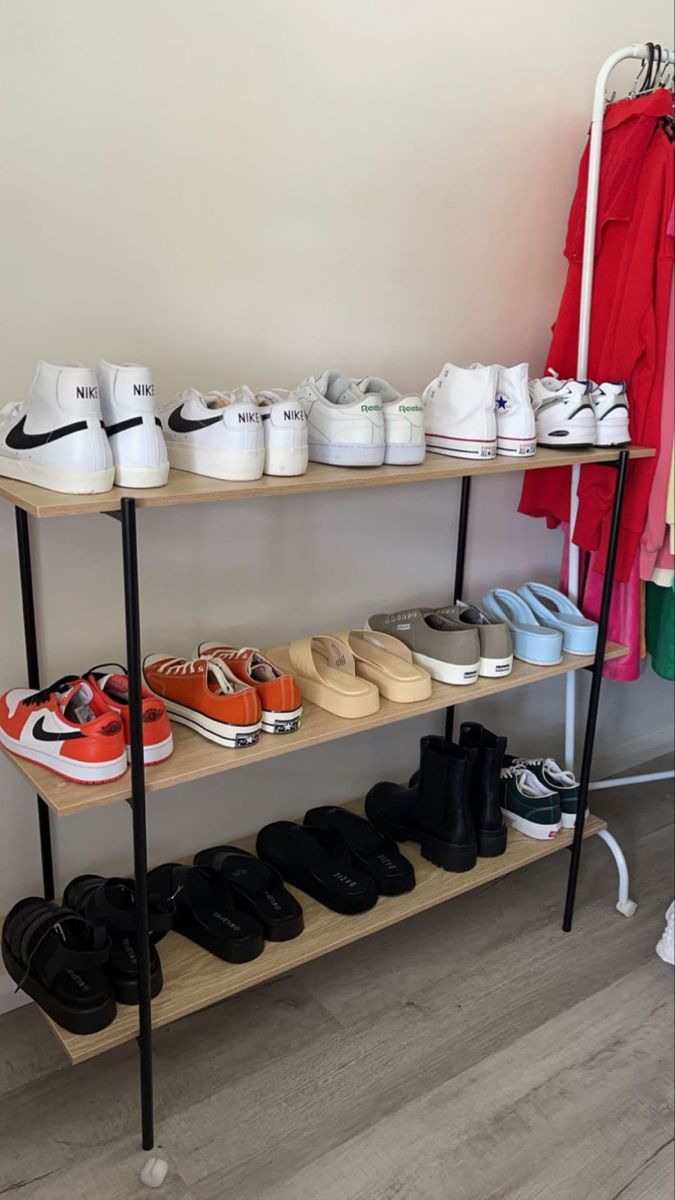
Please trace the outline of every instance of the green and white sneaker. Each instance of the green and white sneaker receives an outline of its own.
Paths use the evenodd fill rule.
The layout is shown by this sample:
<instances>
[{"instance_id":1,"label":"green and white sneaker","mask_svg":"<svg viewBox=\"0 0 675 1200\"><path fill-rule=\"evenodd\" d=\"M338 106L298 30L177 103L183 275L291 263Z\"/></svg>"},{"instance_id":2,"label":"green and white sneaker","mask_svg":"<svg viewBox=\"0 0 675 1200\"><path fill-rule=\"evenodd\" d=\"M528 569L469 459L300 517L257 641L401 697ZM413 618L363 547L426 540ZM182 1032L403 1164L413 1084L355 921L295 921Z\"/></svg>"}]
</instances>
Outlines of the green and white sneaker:
<instances>
[{"instance_id":1,"label":"green and white sneaker","mask_svg":"<svg viewBox=\"0 0 675 1200\"><path fill-rule=\"evenodd\" d=\"M515 764L501 769L501 807L504 818L513 828L527 836L539 840L547 840L557 836L562 826L562 815L558 793L545 785L532 771L521 765Z\"/></svg>"},{"instance_id":2,"label":"green and white sneaker","mask_svg":"<svg viewBox=\"0 0 675 1200\"><path fill-rule=\"evenodd\" d=\"M579 782L571 771L563 769L553 758L533 758L507 757L505 761L507 765L515 765L524 767L534 774L541 783L558 794L561 809L562 829L574 829L578 810L579 794Z\"/></svg>"}]
</instances>

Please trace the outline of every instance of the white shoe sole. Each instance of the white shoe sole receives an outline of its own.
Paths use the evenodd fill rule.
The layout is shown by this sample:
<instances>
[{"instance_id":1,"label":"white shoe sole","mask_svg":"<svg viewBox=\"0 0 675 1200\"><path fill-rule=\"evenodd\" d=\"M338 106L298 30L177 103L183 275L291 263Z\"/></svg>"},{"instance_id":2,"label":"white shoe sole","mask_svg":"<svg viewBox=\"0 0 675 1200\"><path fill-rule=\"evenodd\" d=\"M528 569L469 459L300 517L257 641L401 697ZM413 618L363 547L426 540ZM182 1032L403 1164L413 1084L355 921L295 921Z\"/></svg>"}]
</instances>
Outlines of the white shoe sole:
<instances>
[{"instance_id":1,"label":"white shoe sole","mask_svg":"<svg viewBox=\"0 0 675 1200\"><path fill-rule=\"evenodd\" d=\"M375 445L371 444L337 444L309 443L309 461L322 463L327 465L360 467L365 466L380 466L384 464L385 450L384 444Z\"/></svg>"},{"instance_id":2,"label":"white shoe sole","mask_svg":"<svg viewBox=\"0 0 675 1200\"><path fill-rule=\"evenodd\" d=\"M164 486L167 482L169 473L170 465L168 461L166 463L155 467L144 467L120 465L115 466L115 485L120 487L133 488L148 488Z\"/></svg>"},{"instance_id":3,"label":"white shoe sole","mask_svg":"<svg viewBox=\"0 0 675 1200\"><path fill-rule=\"evenodd\" d=\"M492 678L505 676L511 673L513 666L513 655L500 659L494 659L481 657L479 667L479 676L486 677Z\"/></svg>"},{"instance_id":4,"label":"white shoe sole","mask_svg":"<svg viewBox=\"0 0 675 1200\"><path fill-rule=\"evenodd\" d=\"M550 840L557 836L562 826L562 822L548 825L541 824L530 821L502 807L501 810L506 822L519 832L536 840Z\"/></svg>"},{"instance_id":5,"label":"white shoe sole","mask_svg":"<svg viewBox=\"0 0 675 1200\"><path fill-rule=\"evenodd\" d=\"M308 461L308 449L301 450L269 447L265 453L264 475L285 477L302 475L307 471Z\"/></svg>"},{"instance_id":6,"label":"white shoe sole","mask_svg":"<svg viewBox=\"0 0 675 1200\"><path fill-rule=\"evenodd\" d=\"M596 445L605 447L610 446L622 446L630 443L630 439L628 413L623 409L610 414L606 418L597 420L597 433L595 441Z\"/></svg>"},{"instance_id":7,"label":"white shoe sole","mask_svg":"<svg viewBox=\"0 0 675 1200\"><path fill-rule=\"evenodd\" d=\"M432 677L438 681L455 686L461 686L473 684L477 681L479 672L479 663L462 665L434 659L428 656L413 651L413 658L416 663L426 669Z\"/></svg>"},{"instance_id":8,"label":"white shoe sole","mask_svg":"<svg viewBox=\"0 0 675 1200\"><path fill-rule=\"evenodd\" d=\"M482 442L478 440L474 442L444 436L442 441L437 440L443 435L426 434L426 445L427 451L453 457L469 459L488 460L496 457L497 449L497 441L488 440Z\"/></svg>"},{"instance_id":9,"label":"white shoe sole","mask_svg":"<svg viewBox=\"0 0 675 1200\"><path fill-rule=\"evenodd\" d=\"M193 710L184 708L163 698L167 710L172 720L186 726L207 739L225 747L233 749L255 744L259 739L261 727L261 722L246 726L237 726L227 723L215 721Z\"/></svg>"},{"instance_id":10,"label":"white shoe sole","mask_svg":"<svg viewBox=\"0 0 675 1200\"><path fill-rule=\"evenodd\" d=\"M528 439L517 439L513 438L503 439L498 437L497 444L497 454L506 456L517 457L528 457L535 454L537 442L536 438Z\"/></svg>"},{"instance_id":11,"label":"white shoe sole","mask_svg":"<svg viewBox=\"0 0 675 1200\"><path fill-rule=\"evenodd\" d=\"M562 829L572 830L576 827L576 814L567 814L563 812L561 816ZM589 811L587 808L585 819L588 819Z\"/></svg>"},{"instance_id":12,"label":"white shoe sole","mask_svg":"<svg viewBox=\"0 0 675 1200\"><path fill-rule=\"evenodd\" d=\"M151 765L159 763L170 757L174 750L174 746L173 735L171 734L161 742L153 745L144 745L144 765ZM131 747L127 744L126 751L127 761L131 762Z\"/></svg>"},{"instance_id":13,"label":"white shoe sole","mask_svg":"<svg viewBox=\"0 0 675 1200\"><path fill-rule=\"evenodd\" d=\"M0 476L6 477L30 483L54 491L70 494L96 494L109 491L113 487L115 474L114 467L89 472L60 470L24 460L14 459L0 455Z\"/></svg>"},{"instance_id":14,"label":"white shoe sole","mask_svg":"<svg viewBox=\"0 0 675 1200\"><path fill-rule=\"evenodd\" d=\"M126 752L114 759L95 763L81 762L64 757L58 753L27 746L20 741L13 738L0 728L0 741L5 748L18 757L38 764L47 768L66 779L89 784L108 782L118 778L127 771L127 759Z\"/></svg>"},{"instance_id":15,"label":"white shoe sole","mask_svg":"<svg viewBox=\"0 0 675 1200\"><path fill-rule=\"evenodd\" d=\"M544 432L537 432L537 443L543 446L568 448L569 446L584 447L591 447L596 444L597 430L597 424L594 418L592 420L574 421L554 427Z\"/></svg>"},{"instance_id":16,"label":"white shoe sole","mask_svg":"<svg viewBox=\"0 0 675 1200\"><path fill-rule=\"evenodd\" d=\"M263 473L265 454L264 448L253 451L240 451L210 450L193 446L167 443L170 465L179 470L215 478L233 481L246 481L260 478Z\"/></svg>"},{"instance_id":17,"label":"white shoe sole","mask_svg":"<svg viewBox=\"0 0 675 1200\"><path fill-rule=\"evenodd\" d=\"M420 444L394 444L386 444L384 463L387 465L418 465L424 461L426 454L426 446L424 443Z\"/></svg>"},{"instance_id":18,"label":"white shoe sole","mask_svg":"<svg viewBox=\"0 0 675 1200\"><path fill-rule=\"evenodd\" d=\"M270 734L282 734L294 732L300 727L303 709L301 706L294 710L277 712L263 709L262 714L262 732Z\"/></svg>"}]
</instances>

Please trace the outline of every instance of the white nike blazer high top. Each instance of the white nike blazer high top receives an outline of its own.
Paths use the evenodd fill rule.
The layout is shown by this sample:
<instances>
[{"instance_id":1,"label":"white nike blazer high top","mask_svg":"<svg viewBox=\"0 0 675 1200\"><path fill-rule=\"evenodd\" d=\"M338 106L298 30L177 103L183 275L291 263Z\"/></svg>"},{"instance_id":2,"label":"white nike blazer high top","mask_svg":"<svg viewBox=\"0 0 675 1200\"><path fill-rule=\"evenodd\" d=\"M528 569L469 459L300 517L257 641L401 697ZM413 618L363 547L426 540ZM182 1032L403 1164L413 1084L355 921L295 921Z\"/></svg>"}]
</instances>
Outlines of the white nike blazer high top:
<instances>
[{"instance_id":1,"label":"white nike blazer high top","mask_svg":"<svg viewBox=\"0 0 675 1200\"><path fill-rule=\"evenodd\" d=\"M169 461L161 426L155 411L155 390L151 372L148 368L135 364L112 364L102 359L97 372L102 415L115 466L115 483L119 486L137 488L162 486L168 481Z\"/></svg>"}]
</instances>

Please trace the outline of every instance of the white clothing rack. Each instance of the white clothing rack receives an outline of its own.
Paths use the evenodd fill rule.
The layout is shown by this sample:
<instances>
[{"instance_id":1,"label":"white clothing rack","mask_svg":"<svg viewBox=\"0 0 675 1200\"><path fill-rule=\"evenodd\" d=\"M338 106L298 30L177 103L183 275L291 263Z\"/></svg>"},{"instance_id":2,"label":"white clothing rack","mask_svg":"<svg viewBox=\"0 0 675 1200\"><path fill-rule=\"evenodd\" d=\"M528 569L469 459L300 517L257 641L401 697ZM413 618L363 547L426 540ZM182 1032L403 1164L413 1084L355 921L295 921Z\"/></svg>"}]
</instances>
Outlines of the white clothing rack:
<instances>
[{"instance_id":1,"label":"white clothing rack","mask_svg":"<svg viewBox=\"0 0 675 1200\"><path fill-rule=\"evenodd\" d=\"M608 79L619 62L630 59L646 61L650 55L647 44L635 44L618 50L608 57L600 68L595 85L591 123L580 302L580 312L576 375L579 380L587 378L599 184L602 150L603 128ZM577 603L579 592L579 548L572 543L572 534L576 521L578 505L579 466L572 467L570 514L570 534L568 595ZM566 679L565 762L568 769L574 769L575 749L576 688L575 675L571 673ZM670 770L590 783L590 788L595 790L675 778L675 771ZM628 897L628 876L623 855L614 839L606 833L601 833L615 857L620 877L620 891L618 908L623 911L634 904ZM661 47L660 67L675 66L675 52Z\"/></svg>"}]
</instances>

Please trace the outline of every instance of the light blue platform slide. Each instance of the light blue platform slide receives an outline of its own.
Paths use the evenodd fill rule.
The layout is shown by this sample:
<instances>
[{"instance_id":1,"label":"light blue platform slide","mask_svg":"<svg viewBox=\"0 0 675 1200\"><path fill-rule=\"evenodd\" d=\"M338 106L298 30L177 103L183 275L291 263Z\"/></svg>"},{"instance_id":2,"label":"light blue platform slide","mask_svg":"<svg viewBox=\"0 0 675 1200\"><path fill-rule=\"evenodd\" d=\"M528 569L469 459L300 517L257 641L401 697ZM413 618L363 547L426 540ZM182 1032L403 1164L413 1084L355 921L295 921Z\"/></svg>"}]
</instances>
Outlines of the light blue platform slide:
<instances>
[{"instance_id":1,"label":"light blue platform slide","mask_svg":"<svg viewBox=\"0 0 675 1200\"><path fill-rule=\"evenodd\" d=\"M533 611L540 624L560 631L563 635L563 647L566 652L579 655L595 654L598 630L597 623L585 617L574 603L562 592L548 585L529 581L518 589L518 593Z\"/></svg>"},{"instance_id":2,"label":"light blue platform slide","mask_svg":"<svg viewBox=\"0 0 675 1200\"><path fill-rule=\"evenodd\" d=\"M514 654L518 659L536 665L556 665L562 661L563 635L559 630L540 625L534 613L520 594L504 588L495 588L486 594L481 603L486 612L496 620L506 622L511 630Z\"/></svg>"}]
</instances>

